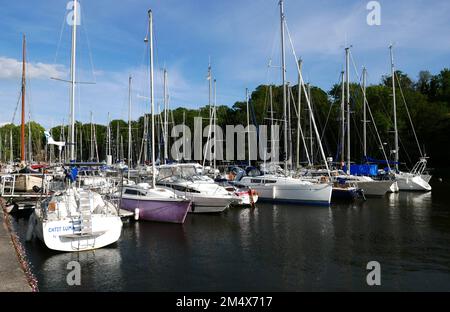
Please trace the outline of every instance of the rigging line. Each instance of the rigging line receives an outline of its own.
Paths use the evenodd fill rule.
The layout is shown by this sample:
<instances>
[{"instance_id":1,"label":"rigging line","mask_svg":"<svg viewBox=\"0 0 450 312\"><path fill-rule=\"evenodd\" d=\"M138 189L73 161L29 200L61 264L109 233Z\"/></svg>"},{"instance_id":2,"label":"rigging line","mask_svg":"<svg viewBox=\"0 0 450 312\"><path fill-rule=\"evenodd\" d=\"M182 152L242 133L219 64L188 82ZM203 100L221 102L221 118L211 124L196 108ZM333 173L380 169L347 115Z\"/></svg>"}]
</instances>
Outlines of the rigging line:
<instances>
[{"instance_id":1,"label":"rigging line","mask_svg":"<svg viewBox=\"0 0 450 312\"><path fill-rule=\"evenodd\" d=\"M376 132L380 145L381 149L382 147L383 154L387 163L389 170L390 170L389 160L385 151L384 146L378 131L372 112L369 104L366 97L365 103L370 115L372 123ZM351 59L355 69L356 69L356 65L353 58L351 50L350 53ZM392 122L392 118L389 114L388 115L384 106L382 106L384 110L386 115L390 117L390 121ZM363 90L361 83L360 85L360 89ZM359 77L358 73L356 71L356 76Z\"/></svg>"},{"instance_id":2,"label":"rigging line","mask_svg":"<svg viewBox=\"0 0 450 312\"><path fill-rule=\"evenodd\" d=\"M398 82L399 87L400 91L404 104L412 129L421 157L423 157L423 155L418 139L413 122L407 105L399 78L396 72L394 72L395 77Z\"/></svg>"},{"instance_id":3,"label":"rigging line","mask_svg":"<svg viewBox=\"0 0 450 312\"><path fill-rule=\"evenodd\" d=\"M22 93L22 91L19 91L19 95L17 101L15 109L13 113L13 115L11 123L14 125L14 123L17 112L20 102Z\"/></svg>"},{"instance_id":4,"label":"rigging line","mask_svg":"<svg viewBox=\"0 0 450 312\"><path fill-rule=\"evenodd\" d=\"M96 83L96 76L95 71L92 54L89 36L88 34L88 30L86 25L87 24L83 22L83 26L84 25L81 29L84 29L84 32L83 32L86 38L88 50L90 65L91 67L94 80L94 83ZM86 21L86 15L83 11L83 6L80 5L80 16L83 15L83 20Z\"/></svg>"},{"instance_id":5,"label":"rigging line","mask_svg":"<svg viewBox=\"0 0 450 312\"><path fill-rule=\"evenodd\" d=\"M61 45L62 38L65 27L66 22L68 14L67 12L64 16L61 26L60 31L59 38L55 55L53 64L56 65L57 60L59 53L59 52Z\"/></svg>"},{"instance_id":6,"label":"rigging line","mask_svg":"<svg viewBox=\"0 0 450 312\"><path fill-rule=\"evenodd\" d=\"M292 40L287 23L287 22L286 18L284 21L289 39L290 44L291 46L292 52L296 61L297 71L299 75L301 84L305 92L305 96L308 107L311 112L311 105L309 97L307 95L306 89L304 83L302 72L300 70L298 62L297 63L298 58L296 54ZM321 148L321 152L324 164L326 168L329 178L331 178L331 175L326 156L322 146L321 141L318 142ZM319 135L313 114L311 114L315 132L317 137L318 139L320 135Z\"/></svg>"}]
</instances>

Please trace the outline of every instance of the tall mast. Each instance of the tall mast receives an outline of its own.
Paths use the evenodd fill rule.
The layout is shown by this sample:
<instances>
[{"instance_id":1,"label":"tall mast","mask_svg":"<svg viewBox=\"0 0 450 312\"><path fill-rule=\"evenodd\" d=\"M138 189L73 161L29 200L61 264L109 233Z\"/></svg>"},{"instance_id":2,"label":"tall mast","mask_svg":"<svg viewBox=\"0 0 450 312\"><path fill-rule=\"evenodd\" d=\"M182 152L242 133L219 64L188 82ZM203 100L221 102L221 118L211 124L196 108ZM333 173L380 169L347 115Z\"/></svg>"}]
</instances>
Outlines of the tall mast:
<instances>
[{"instance_id":1,"label":"tall mast","mask_svg":"<svg viewBox=\"0 0 450 312\"><path fill-rule=\"evenodd\" d=\"M3 160L3 148L2 135L0 131L0 133L0 164Z\"/></svg>"},{"instance_id":2,"label":"tall mast","mask_svg":"<svg viewBox=\"0 0 450 312\"><path fill-rule=\"evenodd\" d=\"M90 161L93 161L94 159L94 136L93 119L93 114L91 110L90 115Z\"/></svg>"},{"instance_id":3,"label":"tall mast","mask_svg":"<svg viewBox=\"0 0 450 312\"><path fill-rule=\"evenodd\" d=\"M28 161L31 162L32 162L32 138L31 121L31 117L29 113L28 130Z\"/></svg>"},{"instance_id":4,"label":"tall mast","mask_svg":"<svg viewBox=\"0 0 450 312\"><path fill-rule=\"evenodd\" d=\"M10 143L9 141L10 145L10 162L13 163L14 158L13 147L13 143L12 128L10 131Z\"/></svg>"},{"instance_id":5,"label":"tall mast","mask_svg":"<svg viewBox=\"0 0 450 312\"><path fill-rule=\"evenodd\" d=\"M166 162L168 158L168 95L167 76L168 74L166 69L164 69L164 120L164 137L163 135L164 141L164 162Z\"/></svg>"},{"instance_id":6,"label":"tall mast","mask_svg":"<svg viewBox=\"0 0 450 312\"><path fill-rule=\"evenodd\" d=\"M155 155L155 142L154 119L154 88L153 57L153 20L152 11L150 10L148 11L149 19L149 32L150 40L149 38L150 50L150 90L151 112L151 131L152 161L152 187L154 188L156 184L156 178Z\"/></svg>"},{"instance_id":7,"label":"tall mast","mask_svg":"<svg viewBox=\"0 0 450 312\"><path fill-rule=\"evenodd\" d=\"M119 121L117 122L116 133L116 161L117 163L120 159L119 150L119 139L120 141L119 134L120 136L119 129Z\"/></svg>"},{"instance_id":8,"label":"tall mast","mask_svg":"<svg viewBox=\"0 0 450 312\"><path fill-rule=\"evenodd\" d=\"M350 90L349 61L349 57L350 47L346 47L348 48L345 48L346 56L346 86L347 88L346 93L346 97L347 119L347 174L350 174L351 158L351 154L350 156L351 151L350 146L351 137L350 128Z\"/></svg>"},{"instance_id":9,"label":"tall mast","mask_svg":"<svg viewBox=\"0 0 450 312\"><path fill-rule=\"evenodd\" d=\"M83 132L83 128L84 127L80 126L80 131L79 129L80 135L80 161L83 162L83 136L82 138Z\"/></svg>"},{"instance_id":10,"label":"tall mast","mask_svg":"<svg viewBox=\"0 0 450 312\"><path fill-rule=\"evenodd\" d=\"M395 78L395 69L394 62L393 49L393 45L390 45L389 50L390 48L391 64L392 86L393 105L394 117L394 133L395 139L394 137L395 143L395 168L398 172L399 150L398 133L397 122L397 118L396 99Z\"/></svg>"},{"instance_id":11,"label":"tall mast","mask_svg":"<svg viewBox=\"0 0 450 312\"><path fill-rule=\"evenodd\" d=\"M71 81L70 104L70 126L69 124L70 129L69 134L70 132L70 137L68 141L70 142L70 161L75 160L75 148L74 144L75 140L75 113L76 79L76 55L77 33L78 11L78 0L74 0L73 20L72 31L72 38L71 61Z\"/></svg>"},{"instance_id":12,"label":"tall mast","mask_svg":"<svg viewBox=\"0 0 450 312\"><path fill-rule=\"evenodd\" d=\"M345 73L343 70L341 73L341 121L341 152L340 150L341 161L342 167L345 162Z\"/></svg>"},{"instance_id":13,"label":"tall mast","mask_svg":"<svg viewBox=\"0 0 450 312\"><path fill-rule=\"evenodd\" d=\"M308 97L310 102L309 119L309 129L310 149L310 156L311 164L314 164L314 144L313 125L312 119L313 117L313 103L311 97L311 86L308 82L307 87Z\"/></svg>"},{"instance_id":14,"label":"tall mast","mask_svg":"<svg viewBox=\"0 0 450 312\"><path fill-rule=\"evenodd\" d=\"M246 101L247 119L247 127L248 151L248 166L251 166L251 152L250 127L249 108L249 95L248 88L246 88Z\"/></svg>"},{"instance_id":15,"label":"tall mast","mask_svg":"<svg viewBox=\"0 0 450 312\"><path fill-rule=\"evenodd\" d=\"M296 153L297 159L296 168L298 169L300 166L300 142L301 122L301 93L302 95L301 88L301 77L299 72L298 77L298 101L297 99L298 105L297 110L298 114L297 123L297 128ZM298 59L298 64L300 72L301 72L302 68L302 63L303 63L302 59Z\"/></svg>"},{"instance_id":16,"label":"tall mast","mask_svg":"<svg viewBox=\"0 0 450 312\"><path fill-rule=\"evenodd\" d=\"M216 171L216 151L217 147L216 136L216 120L217 120L216 116L217 112L216 113L217 97L217 83L215 78L214 81L214 90L213 117L213 122L214 136L213 147L214 145L213 163L214 175Z\"/></svg>"},{"instance_id":17,"label":"tall mast","mask_svg":"<svg viewBox=\"0 0 450 312\"><path fill-rule=\"evenodd\" d=\"M22 103L21 122L21 162L25 162L25 108L26 76L26 38L24 34L23 36L23 51L22 72L22 87L21 91L22 97Z\"/></svg>"},{"instance_id":18,"label":"tall mast","mask_svg":"<svg viewBox=\"0 0 450 312\"><path fill-rule=\"evenodd\" d=\"M364 158L366 158L367 154L367 121L366 102L366 78L367 72L365 66L363 69L363 82L362 80L363 86L363 148Z\"/></svg>"},{"instance_id":19,"label":"tall mast","mask_svg":"<svg viewBox=\"0 0 450 312\"><path fill-rule=\"evenodd\" d=\"M132 140L131 121L131 109L132 99L131 92L132 78L130 74L129 79L129 98L128 117L128 158L127 156L128 162L128 179L130 179L130 173L132 160L131 159L132 157L131 152L132 154L131 148Z\"/></svg>"},{"instance_id":20,"label":"tall mast","mask_svg":"<svg viewBox=\"0 0 450 312\"><path fill-rule=\"evenodd\" d=\"M111 127L110 129L111 123L110 114L108 111L108 118L107 135L107 153L106 157L107 159L110 154L111 156Z\"/></svg>"},{"instance_id":21,"label":"tall mast","mask_svg":"<svg viewBox=\"0 0 450 312\"><path fill-rule=\"evenodd\" d=\"M288 118L288 132L289 152L289 164L292 169L292 162L293 154L292 156L293 151L292 146L292 139L291 120L291 100L292 88L289 84L289 81L287 84L287 100L288 114L287 112Z\"/></svg>"},{"instance_id":22,"label":"tall mast","mask_svg":"<svg viewBox=\"0 0 450 312\"><path fill-rule=\"evenodd\" d=\"M281 59L282 63L281 68L282 73L283 95L283 108L284 130L284 165L285 173L287 176L288 165L288 161L287 159L288 155L287 151L288 145L288 139L287 135L288 133L287 124L287 120L286 85L286 73L285 50L285 21L284 8L284 4L283 0L280 0L280 12L281 34Z\"/></svg>"},{"instance_id":23,"label":"tall mast","mask_svg":"<svg viewBox=\"0 0 450 312\"><path fill-rule=\"evenodd\" d=\"M271 157L273 160L273 154L272 154L275 148L274 149L275 144L274 139L274 133L273 128L274 124L273 123L274 119L273 102L273 94L272 85L270 85L269 90L270 106L271 124L271 130L270 128L271 134L271 153L272 157Z\"/></svg>"}]
</instances>

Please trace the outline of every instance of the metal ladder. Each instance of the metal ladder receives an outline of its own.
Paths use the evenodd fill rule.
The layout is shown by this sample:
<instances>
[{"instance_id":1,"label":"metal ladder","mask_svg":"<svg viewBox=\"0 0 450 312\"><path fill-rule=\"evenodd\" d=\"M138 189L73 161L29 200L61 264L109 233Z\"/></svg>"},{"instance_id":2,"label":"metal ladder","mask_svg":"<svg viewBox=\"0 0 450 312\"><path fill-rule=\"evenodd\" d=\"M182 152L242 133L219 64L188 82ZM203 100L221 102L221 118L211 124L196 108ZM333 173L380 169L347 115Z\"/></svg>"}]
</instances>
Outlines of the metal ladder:
<instances>
[{"instance_id":1,"label":"metal ladder","mask_svg":"<svg viewBox=\"0 0 450 312\"><path fill-rule=\"evenodd\" d=\"M14 195L15 185L16 179L16 175L12 175L11 179L7 178L8 177L3 177L1 185L0 194L1 197L12 196Z\"/></svg>"},{"instance_id":2,"label":"metal ladder","mask_svg":"<svg viewBox=\"0 0 450 312\"><path fill-rule=\"evenodd\" d=\"M79 192L79 205L78 209L80 214L78 228L78 233L82 235L85 234L92 234L92 220L91 205L90 201L91 197L90 192L84 190ZM74 223L74 231L76 226Z\"/></svg>"}]
</instances>

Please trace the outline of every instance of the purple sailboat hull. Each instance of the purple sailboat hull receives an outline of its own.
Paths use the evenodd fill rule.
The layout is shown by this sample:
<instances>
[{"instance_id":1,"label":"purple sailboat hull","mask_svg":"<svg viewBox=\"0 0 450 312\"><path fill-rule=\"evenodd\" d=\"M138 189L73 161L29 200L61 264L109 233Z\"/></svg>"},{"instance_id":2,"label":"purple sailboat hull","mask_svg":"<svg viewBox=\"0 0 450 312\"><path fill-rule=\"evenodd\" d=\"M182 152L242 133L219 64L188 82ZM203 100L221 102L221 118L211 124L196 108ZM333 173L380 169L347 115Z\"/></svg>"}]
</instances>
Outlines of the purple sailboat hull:
<instances>
[{"instance_id":1,"label":"purple sailboat hull","mask_svg":"<svg viewBox=\"0 0 450 312\"><path fill-rule=\"evenodd\" d=\"M139 219L150 221L178 223L183 224L191 205L191 201L185 200L154 200L136 199L122 198L121 208L135 213L135 208L139 208Z\"/></svg>"}]
</instances>

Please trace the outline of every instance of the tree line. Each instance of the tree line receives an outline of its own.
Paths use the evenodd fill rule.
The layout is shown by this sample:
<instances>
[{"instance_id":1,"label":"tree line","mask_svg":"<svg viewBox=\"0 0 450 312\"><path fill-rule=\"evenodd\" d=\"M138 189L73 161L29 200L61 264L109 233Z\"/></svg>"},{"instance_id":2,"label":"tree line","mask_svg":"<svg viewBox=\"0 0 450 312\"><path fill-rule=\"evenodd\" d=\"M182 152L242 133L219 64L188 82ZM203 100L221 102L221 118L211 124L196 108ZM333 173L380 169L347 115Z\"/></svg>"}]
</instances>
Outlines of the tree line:
<instances>
[{"instance_id":1,"label":"tree line","mask_svg":"<svg viewBox=\"0 0 450 312\"><path fill-rule=\"evenodd\" d=\"M435 75L427 71L421 71L415 80L400 71L396 71L396 92L398 129L400 140L400 160L410 168L420 156L420 152L430 157L430 166L439 168L448 167L447 161L450 157L450 70L445 68ZM383 159L381 144L390 159L394 159L392 77L384 75L378 84L371 85L366 88L366 96L377 130L382 141L380 146L373 122L369 117L367 138L368 155L374 158ZM340 147L341 84L335 84L328 92L316 86L308 86L314 114L322 140L326 155L336 160L340 158ZM260 85L252 92L249 100L250 106L250 123L257 125L283 124L283 87L274 85ZM103 125L76 122L77 160L94 160L98 157L100 161L105 160L107 151L107 126ZM321 162L318 146L314 133L310 134L310 117L307 108L305 95L302 91L300 113L298 111L298 84L289 88L289 96L292 139L289 143L295 153L297 122L299 117L307 148L316 162ZM351 152L353 161L358 162L363 161L362 130L363 93L360 84L350 83L351 105ZM0 128L0 161L8 161L12 155L15 160L20 157L20 125L7 124ZM247 103L243 101L228 105L217 106L216 124L225 129L225 125L247 125ZM110 124L111 142L113 159L127 159L128 133L128 122L123 120L113 120ZM205 118L204 127L210 115L210 107L204 106L197 109L191 109L180 107L169 111L169 130L173 124L186 124L191 130L194 126L194 117ZM26 134L31 126L33 161L48 161L50 149L46 144L43 127L34 121L26 124ZM144 131L144 115L131 122L132 134L132 158L135 163L141 154ZM68 125L60 125L50 129L55 140L64 140L68 136ZM162 115L156 115L158 145L155 150L158 156L162 151L161 126ZM307 160L303 140L299 143L302 162ZM52 148L52 159L59 158L58 149ZM411 124L413 124L419 141L418 148ZM94 130L97 145L92 148L92 139ZM283 142L281 138L280 146L283 151Z\"/></svg>"}]
</instances>

